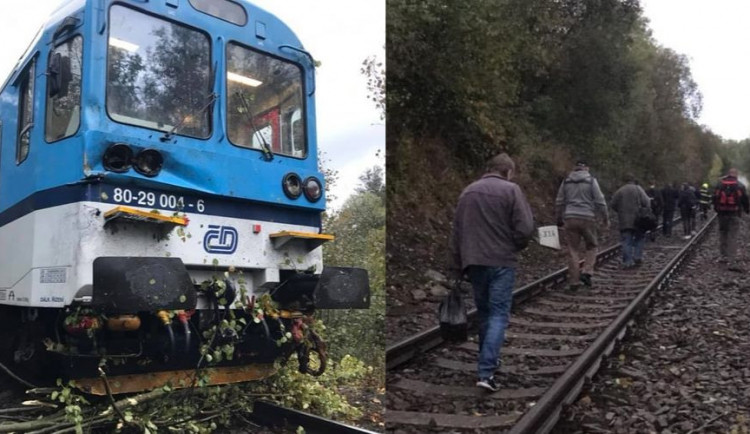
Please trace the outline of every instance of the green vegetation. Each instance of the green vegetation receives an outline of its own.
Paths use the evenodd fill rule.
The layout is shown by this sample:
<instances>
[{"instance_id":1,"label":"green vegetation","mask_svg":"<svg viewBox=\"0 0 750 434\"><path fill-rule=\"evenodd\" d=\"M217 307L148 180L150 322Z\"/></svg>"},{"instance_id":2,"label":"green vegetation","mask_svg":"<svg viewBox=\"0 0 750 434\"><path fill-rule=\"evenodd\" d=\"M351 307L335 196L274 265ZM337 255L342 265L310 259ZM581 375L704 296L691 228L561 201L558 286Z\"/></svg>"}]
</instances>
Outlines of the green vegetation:
<instances>
[{"instance_id":1,"label":"green vegetation","mask_svg":"<svg viewBox=\"0 0 750 434\"><path fill-rule=\"evenodd\" d=\"M342 360L349 354L376 368L375 371L382 381L384 366L385 273L385 186L382 167L373 167L360 177L362 184L355 194L348 198L339 211L327 217L324 223L325 232L336 235L336 240L324 246L324 264L335 266L348 266L365 268L369 272L371 296L371 305L369 310L331 310L322 312L321 317L326 326L325 337L329 344L329 354L333 360Z\"/></svg>"},{"instance_id":2,"label":"green vegetation","mask_svg":"<svg viewBox=\"0 0 750 434\"><path fill-rule=\"evenodd\" d=\"M706 174L722 140L694 122L701 109L701 99L685 57L659 45L651 37L637 0L572 0L553 2L546 0L479 0L467 3L443 0L389 0L387 8L389 153L397 179L390 183L389 193L401 194L402 161L410 159L408 141L415 140L422 147L425 140L439 140L455 159L474 169L498 151L507 151L526 164L535 174L560 175L549 171L557 156L565 156L567 161L585 155L601 176L617 180L627 171L643 179L670 180L688 176L697 180Z\"/></svg>"},{"instance_id":3,"label":"green vegetation","mask_svg":"<svg viewBox=\"0 0 750 434\"><path fill-rule=\"evenodd\" d=\"M355 358L347 355L336 362L329 365L325 373L319 377L315 377L300 373L296 369L296 361L292 360L277 375L268 381L268 394L280 390L279 400L283 405L326 417L348 420L356 420L362 416L362 411L351 404L340 393L339 388L360 388L368 379L374 370Z\"/></svg>"},{"instance_id":4,"label":"green vegetation","mask_svg":"<svg viewBox=\"0 0 750 434\"><path fill-rule=\"evenodd\" d=\"M407 273L399 246L406 243L439 262L443 261L452 209L462 188L482 172L485 160L501 151L509 152L519 167L517 179L528 195L541 222L551 219L551 204L560 181L577 158L586 158L608 197L620 185L625 174L632 173L643 182L702 181L717 174L729 164L749 164L733 155L735 147L695 121L701 110L701 96L684 56L660 45L652 38L638 0L477 0L470 2L447 0L387 0L387 82L389 255L394 252L395 271ZM421 234L412 234L407 228L419 227Z\"/></svg>"}]
</instances>

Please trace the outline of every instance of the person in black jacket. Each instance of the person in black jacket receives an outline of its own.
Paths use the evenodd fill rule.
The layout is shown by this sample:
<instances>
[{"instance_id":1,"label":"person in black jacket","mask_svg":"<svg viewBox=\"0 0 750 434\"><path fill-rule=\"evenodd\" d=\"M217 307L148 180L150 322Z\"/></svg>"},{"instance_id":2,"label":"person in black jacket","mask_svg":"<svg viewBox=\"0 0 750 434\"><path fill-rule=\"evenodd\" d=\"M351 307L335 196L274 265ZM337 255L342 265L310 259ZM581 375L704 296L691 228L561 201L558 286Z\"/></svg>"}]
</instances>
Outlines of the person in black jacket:
<instances>
[{"instance_id":1,"label":"person in black jacket","mask_svg":"<svg viewBox=\"0 0 750 434\"><path fill-rule=\"evenodd\" d=\"M676 188L676 183L672 185L667 183L661 190L663 223L662 227L664 236L667 237L671 237L672 229L672 222L674 218L674 214L678 198L678 192Z\"/></svg>"},{"instance_id":2,"label":"person in black jacket","mask_svg":"<svg viewBox=\"0 0 750 434\"><path fill-rule=\"evenodd\" d=\"M684 238L687 239L691 238L693 233L693 217L692 217L697 200L694 192L687 183L683 183L678 198L677 205L680 210L681 218L683 226Z\"/></svg>"},{"instance_id":3,"label":"person in black jacket","mask_svg":"<svg viewBox=\"0 0 750 434\"><path fill-rule=\"evenodd\" d=\"M663 205L663 200L662 195L660 190L656 188L655 183L652 183L650 187L646 191L651 201L651 208L654 215L657 219L658 224L658 218L662 215ZM655 241L656 235L654 231L650 231L649 238L651 241Z\"/></svg>"}]
</instances>

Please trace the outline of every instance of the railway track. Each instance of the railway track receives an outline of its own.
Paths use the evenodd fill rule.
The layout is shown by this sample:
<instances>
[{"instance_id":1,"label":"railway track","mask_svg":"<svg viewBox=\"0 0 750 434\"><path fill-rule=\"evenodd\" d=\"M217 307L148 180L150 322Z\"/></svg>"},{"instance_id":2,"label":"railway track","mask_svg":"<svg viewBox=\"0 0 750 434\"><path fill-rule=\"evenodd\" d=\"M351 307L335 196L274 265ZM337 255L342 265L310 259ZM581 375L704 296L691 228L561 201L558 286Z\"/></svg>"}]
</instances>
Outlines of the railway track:
<instances>
[{"instance_id":1,"label":"railway track","mask_svg":"<svg viewBox=\"0 0 750 434\"><path fill-rule=\"evenodd\" d=\"M375 432L345 424L296 410L283 407L273 403L265 401L258 401L254 404L253 419L266 427L278 427L288 426L295 427L300 426L304 428L306 434L375 434Z\"/></svg>"},{"instance_id":2,"label":"railway track","mask_svg":"<svg viewBox=\"0 0 750 434\"><path fill-rule=\"evenodd\" d=\"M593 377L604 357L610 354L652 292L665 285L692 249L699 243L713 222L713 218L688 242L679 238L658 238L657 243L646 243L644 264L635 269L621 270L618 245L607 248L598 254L593 288L570 292L564 289L567 269L562 269L514 291L514 306L502 352L502 366L496 378L501 388L498 392L488 393L475 387L478 346L474 340L460 344L450 344L442 342L438 326L388 347L385 352L388 375L386 411L386 430L390 433L447 432L474 432L547 433L554 427L564 406L575 400L587 378ZM470 327L477 314L472 310L469 314Z\"/></svg>"}]
</instances>

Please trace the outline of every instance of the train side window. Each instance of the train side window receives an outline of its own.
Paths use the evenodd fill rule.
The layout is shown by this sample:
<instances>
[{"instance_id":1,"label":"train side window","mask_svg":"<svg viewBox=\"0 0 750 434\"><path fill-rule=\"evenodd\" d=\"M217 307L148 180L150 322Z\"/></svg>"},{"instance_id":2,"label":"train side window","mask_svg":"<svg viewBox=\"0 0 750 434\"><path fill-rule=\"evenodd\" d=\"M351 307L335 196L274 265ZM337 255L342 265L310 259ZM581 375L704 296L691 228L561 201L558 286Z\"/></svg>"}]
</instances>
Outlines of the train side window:
<instances>
[{"instance_id":1,"label":"train side window","mask_svg":"<svg viewBox=\"0 0 750 434\"><path fill-rule=\"evenodd\" d=\"M293 107L284 113L281 126L282 130L283 152L287 155L298 157L304 157L305 150L304 147L304 134L301 109Z\"/></svg>"},{"instance_id":2,"label":"train side window","mask_svg":"<svg viewBox=\"0 0 750 434\"><path fill-rule=\"evenodd\" d=\"M33 125L33 105L36 58L30 62L25 71L21 75L19 83L19 113L18 132L16 156L16 163L21 164L28 156L30 149L30 136Z\"/></svg>"},{"instance_id":3,"label":"train side window","mask_svg":"<svg viewBox=\"0 0 750 434\"><path fill-rule=\"evenodd\" d=\"M47 94L45 128L45 138L47 142L54 142L73 135L78 131L80 120L82 61L82 36L77 36L56 47L50 53L47 77Z\"/></svg>"}]
</instances>

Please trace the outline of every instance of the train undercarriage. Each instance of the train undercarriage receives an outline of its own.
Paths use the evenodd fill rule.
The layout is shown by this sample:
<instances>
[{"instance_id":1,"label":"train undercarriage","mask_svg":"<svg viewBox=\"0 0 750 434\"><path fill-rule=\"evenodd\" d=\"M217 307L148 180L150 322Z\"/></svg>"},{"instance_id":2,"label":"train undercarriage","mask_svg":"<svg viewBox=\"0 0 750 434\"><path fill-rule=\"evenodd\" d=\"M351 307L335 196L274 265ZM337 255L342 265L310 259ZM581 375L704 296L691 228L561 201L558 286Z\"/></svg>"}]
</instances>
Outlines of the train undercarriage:
<instances>
[{"instance_id":1,"label":"train undercarriage","mask_svg":"<svg viewBox=\"0 0 750 434\"><path fill-rule=\"evenodd\" d=\"M167 385L174 388L211 384L224 384L262 379L275 373L279 361L286 361L292 353L297 353L300 372L319 375L324 371L326 359L325 344L311 328L315 308L341 303L340 284L363 287L367 298L366 274L363 270L328 268L320 275L294 272L259 296L247 294L237 279L219 278L197 284L191 281L180 260L172 258L105 258L95 260L93 296L84 303L77 303L64 308L41 308L0 305L0 363L19 377L35 385L49 384L60 378L73 381L76 387L89 394L129 393Z\"/></svg>"}]
</instances>

